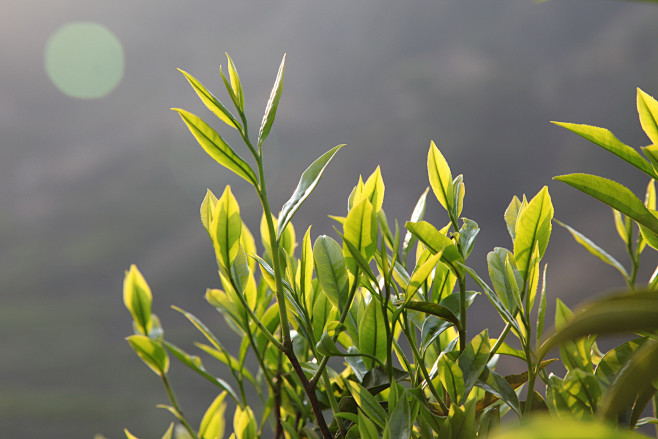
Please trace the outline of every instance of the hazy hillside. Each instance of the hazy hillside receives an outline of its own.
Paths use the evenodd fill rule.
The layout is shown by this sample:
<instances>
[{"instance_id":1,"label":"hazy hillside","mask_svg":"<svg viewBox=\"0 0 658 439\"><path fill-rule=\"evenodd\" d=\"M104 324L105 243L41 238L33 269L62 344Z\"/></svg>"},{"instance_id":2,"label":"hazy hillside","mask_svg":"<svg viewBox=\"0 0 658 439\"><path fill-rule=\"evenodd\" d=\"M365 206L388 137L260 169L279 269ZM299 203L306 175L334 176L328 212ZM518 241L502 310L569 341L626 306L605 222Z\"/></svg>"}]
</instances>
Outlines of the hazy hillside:
<instances>
[{"instance_id":1,"label":"hazy hillside","mask_svg":"<svg viewBox=\"0 0 658 439\"><path fill-rule=\"evenodd\" d=\"M481 262L492 247L510 245L501 215L513 194L533 194L548 183L558 217L601 241L614 234L611 223L592 222L600 213L610 219L609 210L554 182L551 176L579 170L617 176L639 194L647 182L639 175L576 136L549 124L550 119L605 125L631 146L646 145L635 113L635 86L658 96L658 6L610 1L455 0L306 2L293 0L224 2L190 1L93 2L73 0L31 2L3 0L0 10L0 133L1 137L0 184L0 353L0 436L20 438L122 437L123 426L144 438L163 434L170 416L154 405L167 399L155 376L144 367L122 339L132 331L121 298L123 271L136 262L155 291L155 308L171 337L190 349L193 331L168 305L178 304L220 328L224 323L201 300L205 288L218 285L212 251L197 215L206 187L218 192L231 183L249 227L255 229L261 216L247 186L207 158L169 107L182 107L210 118L176 67L189 71L222 97L218 68L228 50L238 64L252 118L259 121L282 54L288 54L284 93L267 151L274 209L287 200L304 168L321 153L338 143L347 143L295 220L298 234L314 223L313 234L332 232L327 214L344 214L348 194L361 173L368 174L380 163L387 188L384 207L389 218L404 222L427 183L425 161L430 138L439 144L455 174L463 173L467 189L465 213L483 228L472 259ZM108 26L122 42L126 58L125 77L114 92L100 100L75 100L60 93L44 74L43 53L47 38L64 22L92 20ZM614 271L595 262L560 230L555 230L548 255L551 303L559 295L572 304L599 290L623 285ZM179 394L185 409L194 414L214 397L204 383L184 372L173 376L190 386ZM445 221L435 202L427 217L438 224ZM484 298L477 308L492 315ZM614 242L608 247L614 254L622 249ZM478 326L499 324L483 318ZM657 260L649 255L646 270Z\"/></svg>"}]
</instances>

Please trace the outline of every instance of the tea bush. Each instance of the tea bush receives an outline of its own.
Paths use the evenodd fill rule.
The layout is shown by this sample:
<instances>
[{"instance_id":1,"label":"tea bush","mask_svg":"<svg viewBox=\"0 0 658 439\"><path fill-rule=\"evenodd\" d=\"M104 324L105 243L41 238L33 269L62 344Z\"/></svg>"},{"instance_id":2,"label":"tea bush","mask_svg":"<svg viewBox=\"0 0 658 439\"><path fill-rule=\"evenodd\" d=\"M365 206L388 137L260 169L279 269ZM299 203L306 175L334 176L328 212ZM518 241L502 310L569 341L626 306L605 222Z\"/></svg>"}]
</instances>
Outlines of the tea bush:
<instances>
[{"instance_id":1,"label":"tea bush","mask_svg":"<svg viewBox=\"0 0 658 439\"><path fill-rule=\"evenodd\" d=\"M242 157L207 123L187 110L175 109L203 149L220 164L251 184L261 204L260 249L253 234L242 221L238 202L228 185L219 198L208 189L201 206L201 221L215 250L221 288L208 289L205 297L242 341L238 352L229 352L212 327L186 311L174 306L198 330L203 341L195 344L205 357L223 364L235 381L231 384L207 371L202 360L165 339L159 319L151 312L152 292L135 265L126 272L123 296L134 322L134 333L126 340L148 367L161 379L171 403L162 406L176 418L162 438L221 439L228 428L232 438L475 438L638 437L633 428L656 422L658 375L658 314L658 270L646 284L636 280L641 253L649 247L658 249L655 181L658 177L658 102L638 89L638 110L642 127L653 144L641 149L645 157L603 128L565 123L557 124L608 150L650 177L644 203L620 183L593 175L573 174L555 177L612 207L618 233L629 251L630 270L581 233L556 220L547 186L531 197L513 197L503 216L511 239L510 248L496 247L487 255L488 281L469 266L469 256L480 230L478 223L461 215L465 196L464 177L454 174L441 151L431 141L427 158L429 184L404 226L388 220L382 207L386 187L380 169L357 181L349 197L346 216L334 216L338 241L328 235L298 234L291 220L318 184L326 168L343 145L328 150L304 171L294 192L276 216L271 208L264 174L266 144L281 97L285 65L284 55L255 140L250 137L242 85L235 65L228 55L228 75L220 74L236 112L231 112L191 74L181 71L206 107L242 138L249 161ZM544 338L547 303L545 254L554 223L566 228L590 253L621 271L629 290L590 303L574 312L557 299L554 331ZM196 427L187 420L173 392L168 373L171 356L216 387L218 394ZM506 325L500 334L467 333L468 307L483 295ZM630 333L635 337L602 354L597 345L598 334ZM516 357L525 364L524 370L505 377L495 370L500 355ZM450 218L447 224L434 225L424 220L426 204L438 202ZM498 432L502 416L521 420L517 429ZM560 360L567 372L561 377L547 372L546 365ZM644 410L653 402L654 416L641 418ZM225 421L226 409L234 410L232 426ZM247 352L252 352L258 364L247 364ZM547 357L558 346L560 359ZM250 398L258 398L258 411Z\"/></svg>"}]
</instances>

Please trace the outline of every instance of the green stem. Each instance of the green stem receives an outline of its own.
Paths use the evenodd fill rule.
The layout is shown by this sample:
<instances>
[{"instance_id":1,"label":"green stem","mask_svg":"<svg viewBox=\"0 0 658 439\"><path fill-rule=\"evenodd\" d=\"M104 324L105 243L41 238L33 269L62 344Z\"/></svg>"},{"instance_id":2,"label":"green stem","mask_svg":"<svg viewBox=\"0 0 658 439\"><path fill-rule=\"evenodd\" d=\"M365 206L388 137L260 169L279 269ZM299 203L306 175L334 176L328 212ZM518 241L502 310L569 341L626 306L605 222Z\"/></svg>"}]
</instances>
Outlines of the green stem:
<instances>
[{"instance_id":1,"label":"green stem","mask_svg":"<svg viewBox=\"0 0 658 439\"><path fill-rule=\"evenodd\" d=\"M467 312L466 301L466 297L465 278L458 275L458 279L460 291L460 324L461 328L459 328L459 338L460 352L464 352L466 345L466 318Z\"/></svg>"},{"instance_id":2,"label":"green stem","mask_svg":"<svg viewBox=\"0 0 658 439\"><path fill-rule=\"evenodd\" d=\"M340 412L340 409L333 392L331 386L331 381L325 368L322 374L323 379L327 396L329 400L332 411L335 414ZM345 438L347 433L344 428L343 422L336 418L336 422L339 428L340 434L342 438Z\"/></svg>"},{"instance_id":3,"label":"green stem","mask_svg":"<svg viewBox=\"0 0 658 439\"><path fill-rule=\"evenodd\" d=\"M415 361L417 365L420 369L423 376L430 390L430 391L445 414L448 414L449 409L444 400L440 396L437 391L432 382L425 366L424 361L417 349L414 343L411 342L412 339L409 333L409 327L407 322L402 327L405 334L410 343ZM407 320L405 315L405 321Z\"/></svg>"},{"instance_id":4,"label":"green stem","mask_svg":"<svg viewBox=\"0 0 658 439\"><path fill-rule=\"evenodd\" d=\"M166 374L161 372L161 377L169 399L172 405L179 417L178 418L193 439L199 439L195 432L187 421L184 417L183 413L174 394Z\"/></svg>"}]
</instances>

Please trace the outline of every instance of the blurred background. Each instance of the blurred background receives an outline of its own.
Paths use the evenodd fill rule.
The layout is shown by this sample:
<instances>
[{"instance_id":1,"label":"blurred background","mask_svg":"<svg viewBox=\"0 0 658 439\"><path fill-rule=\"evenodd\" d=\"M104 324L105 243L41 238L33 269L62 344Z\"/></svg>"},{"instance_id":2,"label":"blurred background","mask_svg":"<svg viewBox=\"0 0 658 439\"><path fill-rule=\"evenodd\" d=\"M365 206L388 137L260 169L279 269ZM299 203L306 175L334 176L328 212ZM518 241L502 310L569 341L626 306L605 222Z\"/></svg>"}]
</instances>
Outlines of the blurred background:
<instances>
[{"instance_id":1,"label":"blurred background","mask_svg":"<svg viewBox=\"0 0 658 439\"><path fill-rule=\"evenodd\" d=\"M294 0L89 2L85 0L40 1L2 0L0 8L0 437L92 438L96 433L119 439L125 426L140 437L160 437L172 418L154 404L167 402L157 377L144 366L123 339L132 332L131 319L122 302L122 276L131 263L137 264L154 291L154 306L169 339L193 353L194 329L169 306L174 303L198 315L233 347L239 340L202 298L206 288L219 286L212 248L197 213L207 187L219 194L231 183L249 228L257 230L261 213L246 183L208 158L170 107L182 107L213 121L176 67L189 71L228 104L218 70L227 50L236 62L245 89L252 130L257 128L283 52L288 52L284 92L270 139L264 147L273 209L278 210L292 192L302 171L317 157L336 144L347 143L325 172L322 182L294 219L299 238L311 223L313 236L334 232L328 214L343 215L351 188L380 164L386 185L385 209L390 220L406 221L427 184L426 159L430 138L436 141L456 175L463 172L466 189L464 215L478 222L482 230L469 262L486 275L486 253L496 246L511 247L502 215L513 195L533 194L548 184L558 218L591 237L628 266L608 208L550 178L578 170L616 178L642 197L648 180L632 168L579 137L549 123L552 119L606 126L630 146L647 145L635 111L635 86L658 96L658 7L650 4L595 0L551 1L539 4L530 0L298 1ZM549 313L559 295L569 306L624 285L620 276L576 245L564 229L555 228L547 254ZM174 363L171 380L194 424L215 395L212 387ZM468 331L503 328L488 301L480 297ZM448 219L431 195L426 219L442 226ZM656 265L655 253L647 249L640 279L646 279ZM237 149L237 138L219 122L215 125ZM217 374L228 375L225 369L207 362Z\"/></svg>"}]
</instances>

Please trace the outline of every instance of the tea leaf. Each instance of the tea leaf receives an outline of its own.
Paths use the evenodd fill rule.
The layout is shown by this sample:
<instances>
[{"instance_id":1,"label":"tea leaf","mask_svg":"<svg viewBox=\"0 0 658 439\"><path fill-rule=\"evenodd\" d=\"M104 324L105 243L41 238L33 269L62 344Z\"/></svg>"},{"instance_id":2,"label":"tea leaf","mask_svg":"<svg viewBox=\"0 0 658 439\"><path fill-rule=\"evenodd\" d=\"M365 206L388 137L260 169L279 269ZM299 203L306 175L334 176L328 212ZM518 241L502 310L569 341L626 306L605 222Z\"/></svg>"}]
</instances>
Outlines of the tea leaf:
<instances>
[{"instance_id":1,"label":"tea leaf","mask_svg":"<svg viewBox=\"0 0 658 439\"><path fill-rule=\"evenodd\" d=\"M285 228L297 211L315 188L319 182L324 171L327 166L336 153L345 145L338 145L327 152L313 162L303 173L294 192L290 198L283 206L279 215L279 221L277 225L277 238L279 240Z\"/></svg>"},{"instance_id":2,"label":"tea leaf","mask_svg":"<svg viewBox=\"0 0 658 439\"><path fill-rule=\"evenodd\" d=\"M385 428L391 439L396 438L406 438L411 437L412 428L411 413L408 397L404 394L398 400L391 412Z\"/></svg>"},{"instance_id":3,"label":"tea leaf","mask_svg":"<svg viewBox=\"0 0 658 439\"><path fill-rule=\"evenodd\" d=\"M359 407L367 417L375 423L381 428L384 428L387 420L387 414L378 401L372 396L368 390L359 384L351 380L348 379L344 381L346 385Z\"/></svg>"},{"instance_id":4,"label":"tea leaf","mask_svg":"<svg viewBox=\"0 0 658 439\"><path fill-rule=\"evenodd\" d=\"M125 274L123 289L123 294L124 304L131 314L135 323L137 329L144 335L148 335L152 326L151 310L152 300L152 294L150 288L142 275L134 263Z\"/></svg>"},{"instance_id":5,"label":"tea leaf","mask_svg":"<svg viewBox=\"0 0 658 439\"><path fill-rule=\"evenodd\" d=\"M212 112L221 120L230 126L240 131L243 129L235 118L214 95L210 92L194 77L188 73L180 69L178 69L186 78L204 104Z\"/></svg>"},{"instance_id":6,"label":"tea leaf","mask_svg":"<svg viewBox=\"0 0 658 439\"><path fill-rule=\"evenodd\" d=\"M510 383L502 376L489 369L488 367L485 367L475 383L476 386L498 397L520 416L522 414L519 400L517 395Z\"/></svg>"},{"instance_id":7,"label":"tea leaf","mask_svg":"<svg viewBox=\"0 0 658 439\"><path fill-rule=\"evenodd\" d=\"M237 154L233 150L214 129L197 116L184 110L176 108L172 108L172 110L178 112L190 131L206 152L209 155L221 165L231 170L251 184L256 188L258 184L258 180L254 172L248 164Z\"/></svg>"},{"instance_id":8,"label":"tea leaf","mask_svg":"<svg viewBox=\"0 0 658 439\"><path fill-rule=\"evenodd\" d=\"M326 235L322 235L317 238L313 247L313 254L316 270L316 274L323 291L334 306L340 311L346 304L349 286L348 274L341 248L337 242Z\"/></svg>"},{"instance_id":9,"label":"tea leaf","mask_svg":"<svg viewBox=\"0 0 658 439\"><path fill-rule=\"evenodd\" d=\"M519 284L523 282L518 273L518 269L514 270L517 266L514 262L513 255L510 251L504 248L497 247L492 251L487 254L488 269L490 278L495 292L503 305L508 312L512 314L519 308L521 308L520 299L515 296L519 289ZM507 266L511 266L514 277L509 277L507 273ZM517 273L520 278L515 278Z\"/></svg>"},{"instance_id":10,"label":"tea leaf","mask_svg":"<svg viewBox=\"0 0 658 439\"><path fill-rule=\"evenodd\" d=\"M372 258L377 248L378 224L374 208L368 199L363 199L350 210L343 225L344 234L343 239L354 246L367 264ZM346 265L352 273L356 273L357 264L347 246L343 245L343 252Z\"/></svg>"},{"instance_id":11,"label":"tea leaf","mask_svg":"<svg viewBox=\"0 0 658 439\"><path fill-rule=\"evenodd\" d=\"M536 417L530 422L522 424L516 428L510 429L495 435L491 439L554 439L561 438L596 439L642 439L644 436L625 430L621 430L617 428L598 421L586 420L578 420L565 417L556 422L555 418L548 416Z\"/></svg>"},{"instance_id":12,"label":"tea leaf","mask_svg":"<svg viewBox=\"0 0 658 439\"><path fill-rule=\"evenodd\" d=\"M212 219L215 207L217 203L217 198L208 188L206 194L202 202L200 209L201 220L204 227L210 236L210 226Z\"/></svg>"},{"instance_id":13,"label":"tea leaf","mask_svg":"<svg viewBox=\"0 0 658 439\"><path fill-rule=\"evenodd\" d=\"M424 221L420 221L415 223L409 221L405 225L406 228L434 253L442 251L442 259L450 264L451 268L456 269L459 273L463 273L463 269L460 264L463 262L463 257L452 240L444 235L428 222Z\"/></svg>"},{"instance_id":14,"label":"tea leaf","mask_svg":"<svg viewBox=\"0 0 658 439\"><path fill-rule=\"evenodd\" d=\"M405 308L436 316L453 324L459 329L461 328L458 318L449 308L439 304L413 300L404 304Z\"/></svg>"},{"instance_id":15,"label":"tea leaf","mask_svg":"<svg viewBox=\"0 0 658 439\"><path fill-rule=\"evenodd\" d=\"M265 114L264 114L259 132L258 142L259 149L269 134L272 125L274 121L280 98L282 93L283 79L285 71L285 63L286 55L284 54L269 98L266 107Z\"/></svg>"},{"instance_id":16,"label":"tea leaf","mask_svg":"<svg viewBox=\"0 0 658 439\"><path fill-rule=\"evenodd\" d=\"M430 149L428 154L427 165L430 184L435 195L440 204L450 213L454 204L453 184L453 180L451 172L447 162L433 141L430 143Z\"/></svg>"},{"instance_id":17,"label":"tea leaf","mask_svg":"<svg viewBox=\"0 0 658 439\"><path fill-rule=\"evenodd\" d=\"M226 55L228 61L228 65L231 88L234 96L237 101L236 106L238 107L239 111L244 112L244 94L239 76L237 70L233 61L227 52Z\"/></svg>"},{"instance_id":18,"label":"tea leaf","mask_svg":"<svg viewBox=\"0 0 658 439\"><path fill-rule=\"evenodd\" d=\"M505 211L504 216L508 231L513 241L514 241L516 233L516 225L519 213L522 208L522 202L515 195Z\"/></svg>"},{"instance_id":19,"label":"tea leaf","mask_svg":"<svg viewBox=\"0 0 658 439\"><path fill-rule=\"evenodd\" d=\"M604 262L614 267L621 272L624 277L628 278L629 276L626 270L616 259L606 252L584 235L567 225L556 219L555 222L569 231L575 240L580 244L589 252Z\"/></svg>"},{"instance_id":20,"label":"tea leaf","mask_svg":"<svg viewBox=\"0 0 658 439\"><path fill-rule=\"evenodd\" d=\"M426 198L429 190L428 186L418 199L413 211L409 222L415 223L423 219L426 207ZM413 245L416 238L412 234L408 229L403 240L403 251L402 260L406 260L406 256Z\"/></svg>"},{"instance_id":21,"label":"tea leaf","mask_svg":"<svg viewBox=\"0 0 658 439\"><path fill-rule=\"evenodd\" d=\"M126 338L126 339L138 356L157 374L161 376L165 375L167 373L169 365L169 359L164 348L163 348L161 344L143 335L133 335Z\"/></svg>"},{"instance_id":22,"label":"tea leaf","mask_svg":"<svg viewBox=\"0 0 658 439\"><path fill-rule=\"evenodd\" d=\"M608 334L645 331L654 331L658 329L658 295L653 292L641 292L639 293L625 294L614 296L594 302L575 313L573 318L569 320L565 326L555 333L542 344L538 357L543 358L551 348L565 341L574 339L591 334Z\"/></svg>"},{"instance_id":23,"label":"tea leaf","mask_svg":"<svg viewBox=\"0 0 658 439\"><path fill-rule=\"evenodd\" d=\"M379 435L376 428L375 424L361 411L359 411L358 416L358 428L359 434L362 439L379 439Z\"/></svg>"},{"instance_id":24,"label":"tea leaf","mask_svg":"<svg viewBox=\"0 0 658 439\"><path fill-rule=\"evenodd\" d=\"M354 206L360 203L364 199L368 199L371 203L376 212L380 212L383 204L385 188L379 165L374 172L369 177L364 184L361 177L359 183L355 188L350 199L350 206Z\"/></svg>"},{"instance_id":25,"label":"tea leaf","mask_svg":"<svg viewBox=\"0 0 658 439\"><path fill-rule=\"evenodd\" d=\"M379 303L376 299L372 298L370 302L366 307L362 318L359 323L358 331L359 335L359 350L363 353L373 356L384 362L386 358L387 348L387 341L385 321ZM364 359L366 366L370 368L373 366L373 361L369 359Z\"/></svg>"},{"instance_id":26,"label":"tea leaf","mask_svg":"<svg viewBox=\"0 0 658 439\"><path fill-rule=\"evenodd\" d=\"M256 420L252 411L248 406L237 406L235 411L233 424L234 428L235 439L258 439L257 425Z\"/></svg>"},{"instance_id":27,"label":"tea leaf","mask_svg":"<svg viewBox=\"0 0 658 439\"><path fill-rule=\"evenodd\" d=\"M647 174L653 178L658 178L650 163L646 160L634 149L626 145L614 136L608 129L587 125L557 122L551 122L557 125L567 129L596 144L614 154ZM638 102L638 110L639 108L639 100Z\"/></svg>"},{"instance_id":28,"label":"tea leaf","mask_svg":"<svg viewBox=\"0 0 658 439\"><path fill-rule=\"evenodd\" d=\"M468 395L488 363L490 350L488 331L486 329L472 339L458 358L457 363L463 373L465 389L460 403L464 403Z\"/></svg>"},{"instance_id":29,"label":"tea leaf","mask_svg":"<svg viewBox=\"0 0 658 439\"><path fill-rule=\"evenodd\" d=\"M593 175L579 173L571 174L554 177L555 180L562 181L579 190L593 197L628 216L640 224L645 226L653 232L658 234L658 220L629 189L615 181Z\"/></svg>"},{"instance_id":30,"label":"tea leaf","mask_svg":"<svg viewBox=\"0 0 658 439\"><path fill-rule=\"evenodd\" d=\"M533 263L532 258L532 253L537 244L539 251L539 258L543 257L545 251L547 247L551 232L552 227L551 222L553 215L553 207L548 189L545 185L540 192L529 202L527 206L520 211L516 225L516 235L514 241L514 253L515 261L521 276L526 281L524 285L528 285L529 276L528 275Z\"/></svg>"},{"instance_id":31,"label":"tea leaf","mask_svg":"<svg viewBox=\"0 0 658 439\"><path fill-rule=\"evenodd\" d=\"M226 403L224 402L227 392L222 392L213 401L206 411L201 421L198 434L199 439L223 439L224 435L225 425L224 413L226 408Z\"/></svg>"},{"instance_id":32,"label":"tea leaf","mask_svg":"<svg viewBox=\"0 0 658 439\"><path fill-rule=\"evenodd\" d=\"M437 375L450 397L451 401L456 402L461 401L466 389L462 370L454 360L444 352L442 352L436 364Z\"/></svg>"},{"instance_id":33,"label":"tea leaf","mask_svg":"<svg viewBox=\"0 0 658 439\"><path fill-rule=\"evenodd\" d=\"M652 97L637 87L637 107L640 120L643 129L653 144L658 144L658 102Z\"/></svg>"},{"instance_id":34,"label":"tea leaf","mask_svg":"<svg viewBox=\"0 0 658 439\"><path fill-rule=\"evenodd\" d=\"M436 267L443 253L440 251L431 256L424 262L415 268L405 292L405 304L409 302L414 296L416 292L429 276Z\"/></svg>"},{"instance_id":35,"label":"tea leaf","mask_svg":"<svg viewBox=\"0 0 658 439\"><path fill-rule=\"evenodd\" d=\"M634 352L648 340L647 336L631 340L616 347L607 352L601 360L596 368L595 375L605 387L610 386L621 369L624 368Z\"/></svg>"},{"instance_id":36,"label":"tea leaf","mask_svg":"<svg viewBox=\"0 0 658 439\"><path fill-rule=\"evenodd\" d=\"M216 210L211 227L212 238L220 268L224 270L224 273L229 273L233 263L237 257L240 247L240 238L242 230L242 221L240 217L240 210L237 201L233 195L230 186L226 186L224 193L217 202Z\"/></svg>"},{"instance_id":37,"label":"tea leaf","mask_svg":"<svg viewBox=\"0 0 658 439\"><path fill-rule=\"evenodd\" d=\"M613 382L602 403L601 408L601 415L605 418L611 420L616 420L619 413L623 411L632 404L639 392L651 385L650 383L658 377L658 369L655 364L658 364L658 342L652 340L645 343L634 352L625 366Z\"/></svg>"}]
</instances>

